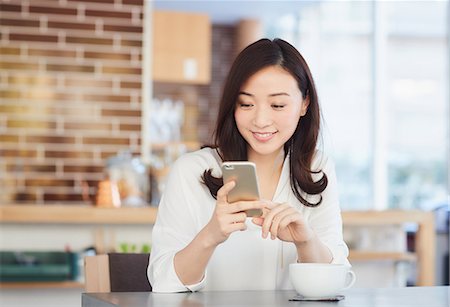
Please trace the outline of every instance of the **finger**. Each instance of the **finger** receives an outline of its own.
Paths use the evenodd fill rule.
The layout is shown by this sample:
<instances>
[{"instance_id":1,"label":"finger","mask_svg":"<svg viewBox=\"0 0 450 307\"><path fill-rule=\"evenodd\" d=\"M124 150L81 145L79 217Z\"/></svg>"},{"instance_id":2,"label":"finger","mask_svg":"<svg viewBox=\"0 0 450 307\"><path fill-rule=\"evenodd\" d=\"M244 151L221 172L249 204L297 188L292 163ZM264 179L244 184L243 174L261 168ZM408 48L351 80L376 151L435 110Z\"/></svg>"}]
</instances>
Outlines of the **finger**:
<instances>
[{"instance_id":1,"label":"finger","mask_svg":"<svg viewBox=\"0 0 450 307\"><path fill-rule=\"evenodd\" d=\"M278 206L279 204L280 203L276 203L269 200L259 200L264 203L264 209L269 210L270 210Z\"/></svg>"},{"instance_id":2,"label":"finger","mask_svg":"<svg viewBox=\"0 0 450 307\"><path fill-rule=\"evenodd\" d=\"M240 212L252 209L262 209L266 206L265 205L263 202L259 201L241 201L237 202L229 204L228 209L229 207L229 213L233 213Z\"/></svg>"},{"instance_id":3,"label":"finger","mask_svg":"<svg viewBox=\"0 0 450 307\"><path fill-rule=\"evenodd\" d=\"M288 206L287 204L279 204L279 205L275 207L268 212L264 218L264 221L262 227L262 236L263 238L267 238L270 228L271 225L273 221L274 216L280 212L286 209Z\"/></svg>"},{"instance_id":4,"label":"finger","mask_svg":"<svg viewBox=\"0 0 450 307\"><path fill-rule=\"evenodd\" d=\"M279 213L274 217L270 228L271 238L273 241L276 237L277 238L279 230L281 229L280 226L280 221L284 220L287 217L291 215L296 214L296 210L294 208L290 207L289 207Z\"/></svg>"},{"instance_id":5,"label":"finger","mask_svg":"<svg viewBox=\"0 0 450 307\"><path fill-rule=\"evenodd\" d=\"M222 186L218 191L217 194L217 201L220 202L227 202L227 196L230 191L235 187L235 181L230 181Z\"/></svg>"},{"instance_id":6,"label":"finger","mask_svg":"<svg viewBox=\"0 0 450 307\"><path fill-rule=\"evenodd\" d=\"M229 228L229 232L230 234L237 231L243 231L247 229L247 227L245 223L232 223L234 224L230 224Z\"/></svg>"},{"instance_id":7,"label":"finger","mask_svg":"<svg viewBox=\"0 0 450 307\"><path fill-rule=\"evenodd\" d=\"M246 221L246 217L247 217L245 212L237 212L239 213L232 214L230 220L231 223L241 223Z\"/></svg>"},{"instance_id":8,"label":"finger","mask_svg":"<svg viewBox=\"0 0 450 307\"><path fill-rule=\"evenodd\" d=\"M281 220L280 219L279 225L279 229L283 229L287 227L290 224L294 222L298 222L301 218L301 214L297 211L295 213L289 216L289 218L285 218Z\"/></svg>"},{"instance_id":9,"label":"finger","mask_svg":"<svg viewBox=\"0 0 450 307\"><path fill-rule=\"evenodd\" d=\"M252 217L252 222L257 225L260 226L263 224L264 218L258 217L254 217L253 219Z\"/></svg>"}]
</instances>

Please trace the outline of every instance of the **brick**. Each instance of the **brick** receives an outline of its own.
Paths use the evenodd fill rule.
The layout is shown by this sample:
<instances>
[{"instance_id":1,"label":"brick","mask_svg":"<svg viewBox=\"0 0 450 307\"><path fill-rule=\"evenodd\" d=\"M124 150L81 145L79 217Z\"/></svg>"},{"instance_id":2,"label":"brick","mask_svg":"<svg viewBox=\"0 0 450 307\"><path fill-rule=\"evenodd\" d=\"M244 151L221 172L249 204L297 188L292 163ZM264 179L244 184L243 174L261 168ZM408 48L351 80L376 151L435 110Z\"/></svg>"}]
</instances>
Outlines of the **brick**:
<instances>
[{"instance_id":1,"label":"brick","mask_svg":"<svg viewBox=\"0 0 450 307\"><path fill-rule=\"evenodd\" d=\"M68 180L49 178L40 178L38 179L26 179L25 181L25 185L29 187L57 187L55 186L64 187L69 187L74 186L74 180Z\"/></svg>"},{"instance_id":2,"label":"brick","mask_svg":"<svg viewBox=\"0 0 450 307\"><path fill-rule=\"evenodd\" d=\"M94 89L103 88L112 88L113 85L111 80L98 80L91 78L84 78L66 77L64 84L68 87L81 87L85 89L88 88L96 88Z\"/></svg>"},{"instance_id":3,"label":"brick","mask_svg":"<svg viewBox=\"0 0 450 307\"><path fill-rule=\"evenodd\" d=\"M44 135L46 136L38 135L29 135L25 137L25 141L28 143L36 143L47 144L51 143L64 144L74 144L75 142L75 137L62 136L58 136Z\"/></svg>"},{"instance_id":4,"label":"brick","mask_svg":"<svg viewBox=\"0 0 450 307\"><path fill-rule=\"evenodd\" d=\"M32 158L37 157L37 151L33 149L0 149L0 155L1 157L10 158Z\"/></svg>"},{"instance_id":5,"label":"brick","mask_svg":"<svg viewBox=\"0 0 450 307\"><path fill-rule=\"evenodd\" d=\"M0 69L22 70L38 70L39 68L39 64L35 63L17 62L2 62L4 61L0 62Z\"/></svg>"},{"instance_id":6,"label":"brick","mask_svg":"<svg viewBox=\"0 0 450 307\"><path fill-rule=\"evenodd\" d=\"M52 192L45 192L43 195L43 201L47 203L53 202L57 203L64 202L74 202L79 203L83 202L83 199L81 193L72 193L62 192L58 193Z\"/></svg>"},{"instance_id":7,"label":"brick","mask_svg":"<svg viewBox=\"0 0 450 307\"><path fill-rule=\"evenodd\" d=\"M143 6L143 1L145 0L122 0L122 3L125 4L136 5Z\"/></svg>"},{"instance_id":8,"label":"brick","mask_svg":"<svg viewBox=\"0 0 450 307\"><path fill-rule=\"evenodd\" d=\"M16 120L8 119L7 122L7 128L13 128L34 129L56 129L56 123L54 122L45 121L31 120Z\"/></svg>"},{"instance_id":9,"label":"brick","mask_svg":"<svg viewBox=\"0 0 450 307\"><path fill-rule=\"evenodd\" d=\"M38 199L36 193L31 192L27 191L29 192L18 192L14 193L14 201L16 202L20 202L24 203L29 202L36 202Z\"/></svg>"},{"instance_id":10,"label":"brick","mask_svg":"<svg viewBox=\"0 0 450 307\"><path fill-rule=\"evenodd\" d=\"M83 99L87 101L93 101L118 102L124 102L129 103L130 101L130 96L126 95L113 95L87 94L83 94Z\"/></svg>"},{"instance_id":11,"label":"brick","mask_svg":"<svg viewBox=\"0 0 450 307\"><path fill-rule=\"evenodd\" d=\"M95 71L95 67L93 66L70 65L57 64L47 64L46 67L47 71L62 72L75 72L92 73Z\"/></svg>"},{"instance_id":12,"label":"brick","mask_svg":"<svg viewBox=\"0 0 450 307\"><path fill-rule=\"evenodd\" d=\"M9 4L4 3L0 3L0 12L20 12L21 10L21 5Z\"/></svg>"},{"instance_id":13,"label":"brick","mask_svg":"<svg viewBox=\"0 0 450 307\"><path fill-rule=\"evenodd\" d=\"M105 24L103 27L104 31L124 32L141 33L143 32L143 28L140 26L127 26L117 25Z\"/></svg>"},{"instance_id":14,"label":"brick","mask_svg":"<svg viewBox=\"0 0 450 307\"><path fill-rule=\"evenodd\" d=\"M71 2L77 3L84 2L89 4L92 3L97 3L114 4L115 2L115 0L66 0L70 3Z\"/></svg>"},{"instance_id":15,"label":"brick","mask_svg":"<svg viewBox=\"0 0 450 307\"><path fill-rule=\"evenodd\" d=\"M5 26L12 26L31 27L38 27L40 26L40 22L36 20L14 19L1 18L0 21L0 25Z\"/></svg>"},{"instance_id":16,"label":"brick","mask_svg":"<svg viewBox=\"0 0 450 307\"><path fill-rule=\"evenodd\" d=\"M41 42L54 42L54 43L58 42L58 37L54 35L48 35L28 34L14 33L10 33L9 36L9 40L12 41L20 41Z\"/></svg>"},{"instance_id":17,"label":"brick","mask_svg":"<svg viewBox=\"0 0 450 307\"><path fill-rule=\"evenodd\" d=\"M48 14L67 15L77 15L77 9L69 8L54 7L44 6L38 6L30 5L29 10L30 13L42 13L47 15ZM32 3L34 2L29 2Z\"/></svg>"},{"instance_id":18,"label":"brick","mask_svg":"<svg viewBox=\"0 0 450 307\"><path fill-rule=\"evenodd\" d=\"M131 82L123 81L120 83L120 87L123 88L128 88L137 89L141 88L142 84L141 82Z\"/></svg>"},{"instance_id":19,"label":"brick","mask_svg":"<svg viewBox=\"0 0 450 307\"><path fill-rule=\"evenodd\" d=\"M126 46L138 47L142 47L142 40L132 40L122 39L121 41L121 45Z\"/></svg>"},{"instance_id":20,"label":"brick","mask_svg":"<svg viewBox=\"0 0 450 307\"><path fill-rule=\"evenodd\" d=\"M122 131L135 131L137 132L141 130L141 125L139 124L120 124L119 126L119 130Z\"/></svg>"},{"instance_id":21,"label":"brick","mask_svg":"<svg viewBox=\"0 0 450 307\"><path fill-rule=\"evenodd\" d=\"M72 50L68 50L48 49L35 49L29 48L28 51L28 55L31 56L36 56L55 57L74 58L77 56L76 51Z\"/></svg>"},{"instance_id":22,"label":"brick","mask_svg":"<svg viewBox=\"0 0 450 307\"><path fill-rule=\"evenodd\" d=\"M86 58L99 59L110 60L127 61L131 60L131 55L127 53L121 53L101 52L85 51L84 53L84 57Z\"/></svg>"},{"instance_id":23,"label":"brick","mask_svg":"<svg viewBox=\"0 0 450 307\"><path fill-rule=\"evenodd\" d=\"M79 30L95 30L95 24L91 23L81 22L66 22L48 21L47 25L49 29L50 28L62 29Z\"/></svg>"},{"instance_id":24,"label":"brick","mask_svg":"<svg viewBox=\"0 0 450 307\"><path fill-rule=\"evenodd\" d=\"M101 166L97 165L76 165L78 166L72 165L65 165L63 168L63 172L66 173L101 173L104 171L104 167L102 164Z\"/></svg>"},{"instance_id":25,"label":"brick","mask_svg":"<svg viewBox=\"0 0 450 307\"><path fill-rule=\"evenodd\" d=\"M46 75L41 75L31 76L29 73L26 75L22 73L15 73L17 74L13 74L8 77L8 82L12 85L20 85L47 86L55 86L57 83L57 78Z\"/></svg>"},{"instance_id":26,"label":"brick","mask_svg":"<svg viewBox=\"0 0 450 307\"><path fill-rule=\"evenodd\" d=\"M132 14L130 12L114 11L100 10L96 10L86 9L85 14L87 16L100 17L104 17L121 18L130 19L132 18Z\"/></svg>"},{"instance_id":27,"label":"brick","mask_svg":"<svg viewBox=\"0 0 450 307\"><path fill-rule=\"evenodd\" d=\"M64 129L81 131L86 130L92 131L93 130L98 130L111 131L112 129L112 125L111 123L93 122L83 122L79 121L81 122L64 123Z\"/></svg>"},{"instance_id":28,"label":"brick","mask_svg":"<svg viewBox=\"0 0 450 307\"><path fill-rule=\"evenodd\" d=\"M16 135L4 134L0 134L0 143L18 143L19 141L19 137Z\"/></svg>"},{"instance_id":29,"label":"brick","mask_svg":"<svg viewBox=\"0 0 450 307\"><path fill-rule=\"evenodd\" d=\"M12 47L0 47L0 54L3 55L20 55L21 51L21 49L20 48Z\"/></svg>"},{"instance_id":30,"label":"brick","mask_svg":"<svg viewBox=\"0 0 450 307\"><path fill-rule=\"evenodd\" d=\"M140 117L141 113L141 111L139 110L112 110L104 109L101 111L101 115L104 116L109 116L128 117L136 117L136 118Z\"/></svg>"},{"instance_id":31,"label":"brick","mask_svg":"<svg viewBox=\"0 0 450 307\"><path fill-rule=\"evenodd\" d=\"M91 37L79 37L67 36L66 38L66 42L69 43L79 44L81 45L85 44L92 45L110 45L114 44L112 39L107 39Z\"/></svg>"},{"instance_id":32,"label":"brick","mask_svg":"<svg viewBox=\"0 0 450 307\"><path fill-rule=\"evenodd\" d=\"M109 74L118 74L116 75L125 74L130 74L141 75L142 69L140 68L120 67L106 66L105 65L102 69L102 73Z\"/></svg>"},{"instance_id":33,"label":"brick","mask_svg":"<svg viewBox=\"0 0 450 307\"><path fill-rule=\"evenodd\" d=\"M98 145L96 144L109 145L126 145L126 146L130 145L130 141L128 138L118 137L113 138L87 137L83 137L83 144L91 144Z\"/></svg>"},{"instance_id":34,"label":"brick","mask_svg":"<svg viewBox=\"0 0 450 307\"><path fill-rule=\"evenodd\" d=\"M14 164L7 164L6 167L8 172L18 172L31 173L29 172L38 173L52 173L56 172L56 166L52 164L28 164L16 163Z\"/></svg>"},{"instance_id":35,"label":"brick","mask_svg":"<svg viewBox=\"0 0 450 307\"><path fill-rule=\"evenodd\" d=\"M92 152L84 151L75 151L71 149L70 151L63 151L61 147L61 150L52 150L46 149L44 155L47 158L52 158L73 159L93 159L94 157Z\"/></svg>"}]
</instances>

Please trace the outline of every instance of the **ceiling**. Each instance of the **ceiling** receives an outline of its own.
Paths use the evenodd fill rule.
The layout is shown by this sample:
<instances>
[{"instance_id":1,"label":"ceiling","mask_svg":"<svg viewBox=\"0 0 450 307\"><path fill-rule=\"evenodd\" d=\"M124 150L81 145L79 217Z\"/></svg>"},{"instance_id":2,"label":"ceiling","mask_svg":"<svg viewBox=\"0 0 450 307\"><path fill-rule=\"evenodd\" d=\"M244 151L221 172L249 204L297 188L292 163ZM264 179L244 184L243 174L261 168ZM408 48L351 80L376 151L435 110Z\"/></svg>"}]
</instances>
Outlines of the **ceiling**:
<instances>
[{"instance_id":1,"label":"ceiling","mask_svg":"<svg viewBox=\"0 0 450 307\"><path fill-rule=\"evenodd\" d=\"M153 0L153 7L157 9L205 13L210 16L212 23L217 24L233 24L241 19L250 18L258 18L264 21L269 21L285 14L300 10L301 8L320 0L272 1L259 1L213 0Z\"/></svg>"}]
</instances>

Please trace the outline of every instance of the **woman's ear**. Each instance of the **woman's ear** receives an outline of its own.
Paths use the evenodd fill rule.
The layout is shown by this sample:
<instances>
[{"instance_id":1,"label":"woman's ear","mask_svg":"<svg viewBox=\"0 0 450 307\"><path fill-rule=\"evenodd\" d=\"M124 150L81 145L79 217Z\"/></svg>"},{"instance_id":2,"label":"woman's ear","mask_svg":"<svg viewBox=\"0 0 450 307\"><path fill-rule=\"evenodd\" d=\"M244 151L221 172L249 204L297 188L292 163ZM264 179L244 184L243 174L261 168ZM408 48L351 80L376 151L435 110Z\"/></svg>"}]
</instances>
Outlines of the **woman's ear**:
<instances>
[{"instance_id":1,"label":"woman's ear","mask_svg":"<svg viewBox=\"0 0 450 307\"><path fill-rule=\"evenodd\" d=\"M307 112L309 106L310 100L309 94L302 102L301 111L301 116L304 116Z\"/></svg>"}]
</instances>

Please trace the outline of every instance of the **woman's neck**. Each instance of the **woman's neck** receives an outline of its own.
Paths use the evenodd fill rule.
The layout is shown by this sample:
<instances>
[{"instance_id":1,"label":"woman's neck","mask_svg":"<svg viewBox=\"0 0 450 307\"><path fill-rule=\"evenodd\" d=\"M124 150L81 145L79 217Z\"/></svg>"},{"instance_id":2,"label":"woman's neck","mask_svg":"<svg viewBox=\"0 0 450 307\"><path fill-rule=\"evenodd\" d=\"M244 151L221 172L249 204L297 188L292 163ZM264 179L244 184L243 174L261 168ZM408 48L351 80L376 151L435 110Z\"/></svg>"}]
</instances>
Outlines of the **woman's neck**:
<instances>
[{"instance_id":1,"label":"woman's neck","mask_svg":"<svg viewBox=\"0 0 450 307\"><path fill-rule=\"evenodd\" d=\"M284 158L284 150L279 150L281 151L272 155L253 155L249 152L249 161L254 162L256 166L257 174L260 190L261 198L264 199L272 200L273 198L281 175Z\"/></svg>"}]
</instances>

